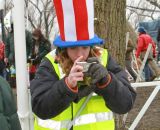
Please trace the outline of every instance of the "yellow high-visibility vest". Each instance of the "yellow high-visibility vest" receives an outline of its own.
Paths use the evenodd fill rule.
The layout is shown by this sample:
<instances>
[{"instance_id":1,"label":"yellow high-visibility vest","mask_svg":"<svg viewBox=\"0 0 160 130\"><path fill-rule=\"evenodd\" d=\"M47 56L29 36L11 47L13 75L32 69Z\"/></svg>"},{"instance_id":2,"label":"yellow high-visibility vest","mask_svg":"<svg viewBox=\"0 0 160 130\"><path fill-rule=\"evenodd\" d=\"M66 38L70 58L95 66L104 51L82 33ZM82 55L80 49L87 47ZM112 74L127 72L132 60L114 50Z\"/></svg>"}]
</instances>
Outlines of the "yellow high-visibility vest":
<instances>
[{"instance_id":1,"label":"yellow high-visibility vest","mask_svg":"<svg viewBox=\"0 0 160 130\"><path fill-rule=\"evenodd\" d=\"M115 125L114 121L113 114L105 105L105 102L102 97L95 94L91 98L88 102L84 109L82 111L80 115L76 120L74 125L73 126L73 130L113 130L115 129ZM37 117L35 118L34 129L35 130L67 130L67 127L72 118L74 118L75 114L77 113L84 101L86 97L84 97L76 104L77 103L72 103L69 107L60 114L57 116L51 119L43 120ZM54 63L55 51L55 49L45 56L49 59L53 66L59 78L61 78L65 75L62 72L62 70L59 65L59 64ZM105 66L107 65L108 53L106 49L102 49L102 53L100 57L101 64Z\"/></svg>"}]
</instances>

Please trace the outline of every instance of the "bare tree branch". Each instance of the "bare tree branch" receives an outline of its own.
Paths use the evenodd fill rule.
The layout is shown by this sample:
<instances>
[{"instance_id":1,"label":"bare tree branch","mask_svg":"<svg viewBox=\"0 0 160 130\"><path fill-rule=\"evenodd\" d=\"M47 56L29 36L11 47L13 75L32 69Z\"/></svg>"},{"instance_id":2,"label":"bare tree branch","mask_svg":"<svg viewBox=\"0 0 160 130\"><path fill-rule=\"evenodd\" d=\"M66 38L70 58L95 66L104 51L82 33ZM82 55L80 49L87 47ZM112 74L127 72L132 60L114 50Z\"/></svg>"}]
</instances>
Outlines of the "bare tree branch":
<instances>
[{"instance_id":1,"label":"bare tree branch","mask_svg":"<svg viewBox=\"0 0 160 130\"><path fill-rule=\"evenodd\" d=\"M143 8L131 6L127 6L127 8L138 9L139 10L143 10L149 12L160 12L160 10L150 9Z\"/></svg>"},{"instance_id":2,"label":"bare tree branch","mask_svg":"<svg viewBox=\"0 0 160 130\"><path fill-rule=\"evenodd\" d=\"M160 2L157 1L159 0L145 0L147 1L151 4L155 6L160 9Z\"/></svg>"},{"instance_id":3,"label":"bare tree branch","mask_svg":"<svg viewBox=\"0 0 160 130\"><path fill-rule=\"evenodd\" d=\"M137 3L133 0L130 1L132 2L128 3L127 7L126 5L127 13L127 18L131 23L133 27L134 28L136 29L138 25L138 23L145 20L146 19L150 20L148 19L152 19L151 20L157 19L158 16L160 11L157 7L149 2L148 1L156 2L158 0L149 0L145 1L143 0L139 0L139 3Z\"/></svg>"}]
</instances>

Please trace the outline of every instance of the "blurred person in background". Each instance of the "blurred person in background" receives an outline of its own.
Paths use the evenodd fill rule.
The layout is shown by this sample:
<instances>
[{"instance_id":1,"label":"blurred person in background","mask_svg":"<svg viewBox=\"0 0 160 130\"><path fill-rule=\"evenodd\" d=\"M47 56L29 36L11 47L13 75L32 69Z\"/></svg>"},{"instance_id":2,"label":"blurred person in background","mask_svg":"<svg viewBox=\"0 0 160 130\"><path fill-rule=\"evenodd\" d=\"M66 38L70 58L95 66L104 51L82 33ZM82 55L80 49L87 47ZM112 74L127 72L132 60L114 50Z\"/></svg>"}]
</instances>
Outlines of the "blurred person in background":
<instances>
[{"instance_id":1,"label":"blurred person in background","mask_svg":"<svg viewBox=\"0 0 160 130\"><path fill-rule=\"evenodd\" d=\"M15 65L15 55L14 40L14 25L15 24L11 23L11 29L6 38L5 49L5 56L4 60L7 67L9 71L8 81L9 81L12 87L16 87L16 72L15 68L16 70ZM26 45L26 49L27 57L29 56L31 50L32 42L32 34L27 30L25 30Z\"/></svg>"},{"instance_id":2,"label":"blurred person in background","mask_svg":"<svg viewBox=\"0 0 160 130\"><path fill-rule=\"evenodd\" d=\"M21 130L21 128L17 112L15 100L13 99L15 99L13 95L12 90L10 86L6 80L0 76L0 130Z\"/></svg>"},{"instance_id":3,"label":"blurred person in background","mask_svg":"<svg viewBox=\"0 0 160 130\"><path fill-rule=\"evenodd\" d=\"M150 35L147 34L145 29L143 28L145 27L139 27L138 30L139 35L138 37L137 44L136 55L137 61L139 57L142 62L144 58L147 51L147 49L150 43L151 45L152 43L152 48L148 56L146 63L144 67L145 79L146 81L150 81L154 79L156 77L158 79L159 79L160 73L160 68L155 64L154 59L155 57L156 59L156 46L153 40Z\"/></svg>"},{"instance_id":4,"label":"blurred person in background","mask_svg":"<svg viewBox=\"0 0 160 130\"><path fill-rule=\"evenodd\" d=\"M31 49L31 51L28 57L28 61L30 64L30 79L31 81L34 77L34 76L36 69L39 65L41 61L47 53L51 51L51 44L48 39L46 39L39 28L38 28L34 30L32 34L32 38L33 42Z\"/></svg>"},{"instance_id":5,"label":"blurred person in background","mask_svg":"<svg viewBox=\"0 0 160 130\"><path fill-rule=\"evenodd\" d=\"M3 41L2 41L0 37L0 76L4 77L6 79L5 67L4 56L5 56L4 53L5 49L5 45Z\"/></svg>"},{"instance_id":6,"label":"blurred person in background","mask_svg":"<svg viewBox=\"0 0 160 130\"><path fill-rule=\"evenodd\" d=\"M6 46L5 49L5 60L6 64L8 63L10 65L14 65L15 67L15 54L14 49L15 51L14 46L14 25L12 22L11 27L11 29L7 36L5 46ZM27 58L31 52L32 42L32 36L31 32L30 32L27 30L25 30L26 42L26 48Z\"/></svg>"}]
</instances>

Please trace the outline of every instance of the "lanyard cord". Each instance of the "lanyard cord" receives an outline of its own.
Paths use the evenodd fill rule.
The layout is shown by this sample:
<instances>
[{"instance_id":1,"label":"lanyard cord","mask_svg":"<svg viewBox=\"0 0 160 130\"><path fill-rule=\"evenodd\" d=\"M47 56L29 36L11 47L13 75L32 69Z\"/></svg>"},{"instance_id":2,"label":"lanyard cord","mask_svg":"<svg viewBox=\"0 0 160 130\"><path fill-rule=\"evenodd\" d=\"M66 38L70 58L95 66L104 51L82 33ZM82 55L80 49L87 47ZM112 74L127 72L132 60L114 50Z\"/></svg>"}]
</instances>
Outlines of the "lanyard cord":
<instances>
[{"instance_id":1,"label":"lanyard cord","mask_svg":"<svg viewBox=\"0 0 160 130\"><path fill-rule=\"evenodd\" d=\"M88 95L83 103L80 108L71 122L69 122L67 129L67 130L71 130L70 129L74 124L76 119L78 118L82 111L85 107L88 102L92 96L93 92Z\"/></svg>"}]
</instances>

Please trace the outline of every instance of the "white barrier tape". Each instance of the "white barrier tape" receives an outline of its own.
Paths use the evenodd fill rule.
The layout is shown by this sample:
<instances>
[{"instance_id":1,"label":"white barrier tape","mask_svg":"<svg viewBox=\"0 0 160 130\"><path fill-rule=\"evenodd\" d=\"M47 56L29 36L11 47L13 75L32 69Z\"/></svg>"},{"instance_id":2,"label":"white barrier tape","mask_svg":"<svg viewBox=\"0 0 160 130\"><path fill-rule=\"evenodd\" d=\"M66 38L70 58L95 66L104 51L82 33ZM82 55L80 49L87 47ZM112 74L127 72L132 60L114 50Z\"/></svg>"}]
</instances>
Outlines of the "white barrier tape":
<instances>
[{"instance_id":1,"label":"white barrier tape","mask_svg":"<svg viewBox=\"0 0 160 130\"><path fill-rule=\"evenodd\" d=\"M160 85L160 81L153 81L151 82L143 82L135 83L131 83L132 88L133 87L137 87L135 88L140 87L145 87L156 86Z\"/></svg>"}]
</instances>

